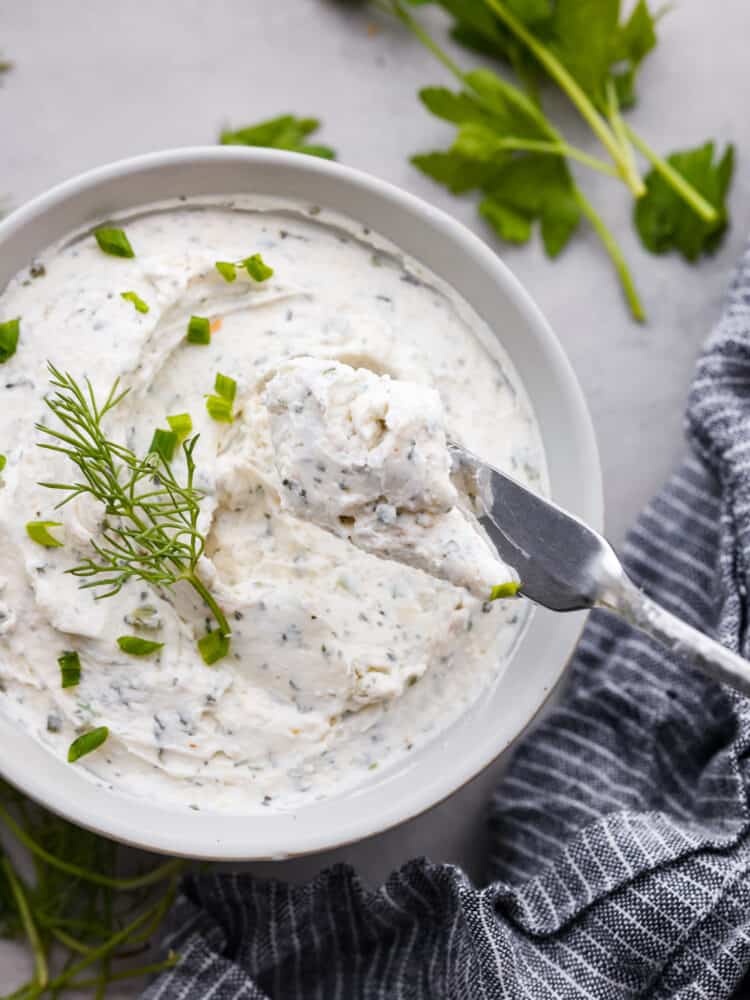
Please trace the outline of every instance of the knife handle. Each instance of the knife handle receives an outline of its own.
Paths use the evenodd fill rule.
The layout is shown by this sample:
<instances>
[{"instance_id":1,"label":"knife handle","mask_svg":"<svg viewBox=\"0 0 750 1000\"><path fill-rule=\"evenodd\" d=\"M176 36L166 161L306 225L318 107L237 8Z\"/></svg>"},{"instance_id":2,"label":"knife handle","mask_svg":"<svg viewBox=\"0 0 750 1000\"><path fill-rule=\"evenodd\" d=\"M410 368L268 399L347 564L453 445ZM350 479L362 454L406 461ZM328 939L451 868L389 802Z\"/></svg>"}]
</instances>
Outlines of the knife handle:
<instances>
[{"instance_id":1,"label":"knife handle","mask_svg":"<svg viewBox=\"0 0 750 1000\"><path fill-rule=\"evenodd\" d=\"M624 573L615 586L610 583L607 595L598 605L616 613L625 620L658 641L674 653L688 660L714 680L728 685L750 697L750 662L690 625L655 602L639 589Z\"/></svg>"}]
</instances>

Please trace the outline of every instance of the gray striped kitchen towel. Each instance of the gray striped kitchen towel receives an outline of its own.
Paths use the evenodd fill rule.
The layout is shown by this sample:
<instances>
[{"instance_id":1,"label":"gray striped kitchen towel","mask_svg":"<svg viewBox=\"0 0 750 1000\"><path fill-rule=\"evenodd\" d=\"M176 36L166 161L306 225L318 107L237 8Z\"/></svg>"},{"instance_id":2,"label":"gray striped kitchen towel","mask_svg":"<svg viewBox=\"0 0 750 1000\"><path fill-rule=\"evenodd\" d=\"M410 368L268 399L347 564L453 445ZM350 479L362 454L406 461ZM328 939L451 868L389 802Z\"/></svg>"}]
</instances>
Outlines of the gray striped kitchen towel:
<instances>
[{"instance_id":1,"label":"gray striped kitchen towel","mask_svg":"<svg viewBox=\"0 0 750 1000\"><path fill-rule=\"evenodd\" d=\"M604 612L591 617L570 672L570 688L562 701L521 745L492 802L492 847L487 884L477 887L456 867L415 860L397 872L378 891L367 890L352 870L340 865L302 887L223 874L187 878L165 944L179 951L181 961L143 994L149 1000L238 1000L277 998L425 1000L429 998L550 998L708 998L714 1000L738 995L750 963L750 701L709 681ZM750 252L736 272L724 315L699 362L687 412L691 455L642 515L625 545L629 571L649 593L697 627L716 634L726 645L750 655L747 625L750 554Z\"/></svg>"}]
</instances>

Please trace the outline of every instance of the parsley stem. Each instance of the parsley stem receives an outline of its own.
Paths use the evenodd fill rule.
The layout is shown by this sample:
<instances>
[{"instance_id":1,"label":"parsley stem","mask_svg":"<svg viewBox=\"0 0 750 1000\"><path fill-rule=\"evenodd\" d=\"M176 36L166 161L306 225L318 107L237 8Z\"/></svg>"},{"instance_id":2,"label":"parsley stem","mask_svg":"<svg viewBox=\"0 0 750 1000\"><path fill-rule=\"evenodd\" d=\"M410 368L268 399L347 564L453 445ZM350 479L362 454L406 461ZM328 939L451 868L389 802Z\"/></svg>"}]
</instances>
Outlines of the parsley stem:
<instances>
[{"instance_id":1,"label":"parsley stem","mask_svg":"<svg viewBox=\"0 0 750 1000\"><path fill-rule=\"evenodd\" d=\"M507 137L496 139L496 147L512 150L520 150L567 157L578 161L601 173L614 177L620 176L616 168L604 161L587 153L583 150L569 144L563 140L551 141Z\"/></svg>"},{"instance_id":2,"label":"parsley stem","mask_svg":"<svg viewBox=\"0 0 750 1000\"><path fill-rule=\"evenodd\" d=\"M534 119L542 131L547 132L551 141L518 138L512 137L497 139L497 147L512 150L522 150L566 157L577 160L595 170L613 177L621 177L620 171L615 167L577 147L570 145L545 117L536 105L514 87L498 77L498 85L502 87L504 97L525 114ZM471 80L430 35L402 6L399 0L394 0L392 11L402 20L422 43L456 78L461 84L473 91L477 99L482 103L483 97L472 85Z\"/></svg>"},{"instance_id":3,"label":"parsley stem","mask_svg":"<svg viewBox=\"0 0 750 1000\"><path fill-rule=\"evenodd\" d=\"M619 141L624 155L634 173L638 170L632 146L628 136L626 127L620 111L620 107L615 86L612 79L608 79L606 85L607 116L614 133Z\"/></svg>"},{"instance_id":4,"label":"parsley stem","mask_svg":"<svg viewBox=\"0 0 750 1000\"><path fill-rule=\"evenodd\" d=\"M1 862L3 871L10 885L19 916L33 954L34 966L34 976L33 985L38 990L43 990L47 987L49 976L45 950L31 912L25 888L7 857L3 857Z\"/></svg>"},{"instance_id":5,"label":"parsley stem","mask_svg":"<svg viewBox=\"0 0 750 1000\"><path fill-rule=\"evenodd\" d=\"M383 8L395 14L400 20L405 23L425 47L455 76L463 82L464 78L463 73L460 68L451 58L434 40L431 36L411 14L404 8L399 0L393 0L392 7Z\"/></svg>"},{"instance_id":6,"label":"parsley stem","mask_svg":"<svg viewBox=\"0 0 750 1000\"><path fill-rule=\"evenodd\" d=\"M102 875L66 861L53 855L40 845L20 827L4 807L0 806L0 820L26 848L49 864L58 869L86 881L117 890L127 891L147 887L170 877L181 870L185 863L178 858L163 864L140 876L129 878L115 878Z\"/></svg>"},{"instance_id":7,"label":"parsley stem","mask_svg":"<svg viewBox=\"0 0 750 1000\"><path fill-rule=\"evenodd\" d=\"M646 316L633 280L621 249L602 219L588 200L578 187L574 186L574 194L582 211L596 232L610 257L620 280L626 298L633 316L638 322L645 322Z\"/></svg>"},{"instance_id":8,"label":"parsley stem","mask_svg":"<svg viewBox=\"0 0 750 1000\"><path fill-rule=\"evenodd\" d=\"M628 136L634 145L683 200L707 223L717 222L718 212L683 176L653 150L640 135L635 132L630 126L624 123L624 127Z\"/></svg>"},{"instance_id":9,"label":"parsley stem","mask_svg":"<svg viewBox=\"0 0 750 1000\"><path fill-rule=\"evenodd\" d=\"M485 4L501 19L508 29L522 41L570 99L609 153L617 167L621 176L636 199L645 194L646 189L643 181L610 127L575 79L547 46L540 43L521 21L516 18L504 5L500 0L484 0Z\"/></svg>"}]
</instances>

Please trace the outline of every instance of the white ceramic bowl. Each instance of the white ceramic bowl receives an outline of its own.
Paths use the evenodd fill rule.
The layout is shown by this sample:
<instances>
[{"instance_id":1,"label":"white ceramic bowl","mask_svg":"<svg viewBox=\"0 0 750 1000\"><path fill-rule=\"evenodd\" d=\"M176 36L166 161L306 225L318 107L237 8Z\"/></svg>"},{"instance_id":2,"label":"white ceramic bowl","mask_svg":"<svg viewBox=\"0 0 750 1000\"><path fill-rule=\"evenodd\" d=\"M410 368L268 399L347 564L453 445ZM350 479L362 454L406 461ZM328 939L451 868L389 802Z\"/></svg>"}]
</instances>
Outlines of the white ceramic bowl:
<instances>
[{"instance_id":1,"label":"white ceramic bowl","mask_svg":"<svg viewBox=\"0 0 750 1000\"><path fill-rule=\"evenodd\" d=\"M599 529L603 518L600 470L591 422L577 381L558 341L528 294L494 252L456 221L422 201L364 173L310 157L268 150L218 147L177 150L143 156L106 166L68 181L26 205L0 223L0 288L39 251L69 232L123 210L177 196L253 193L291 197L345 213L384 235L453 285L500 336L530 395L543 434L553 499ZM246 816L190 812L106 790L60 760L11 722L0 716L0 742L6 749L0 766L5 777L39 802L81 825L117 839L152 850L208 859L241 860L278 858L332 848L385 830L420 813L454 792L498 756L528 725L561 675L583 624L580 615L553 615L538 608L498 684L442 736L410 755L408 764L359 789L292 812Z\"/></svg>"}]
</instances>

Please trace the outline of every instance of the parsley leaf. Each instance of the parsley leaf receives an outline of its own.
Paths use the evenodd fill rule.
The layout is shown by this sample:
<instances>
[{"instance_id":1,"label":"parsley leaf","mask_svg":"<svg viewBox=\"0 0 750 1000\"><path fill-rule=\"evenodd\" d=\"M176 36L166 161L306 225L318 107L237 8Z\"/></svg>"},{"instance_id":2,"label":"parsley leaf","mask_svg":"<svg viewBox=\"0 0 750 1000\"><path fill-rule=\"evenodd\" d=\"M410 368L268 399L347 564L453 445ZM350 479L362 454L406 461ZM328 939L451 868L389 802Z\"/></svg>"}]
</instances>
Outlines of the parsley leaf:
<instances>
[{"instance_id":1,"label":"parsley leaf","mask_svg":"<svg viewBox=\"0 0 750 1000\"><path fill-rule=\"evenodd\" d=\"M251 126L247 126L234 131L226 130L221 133L219 140L221 144L273 148L302 153L328 159L335 159L336 155L334 150L327 146L306 143L306 138L320 128L320 121L314 118L300 118L290 114L276 117Z\"/></svg>"},{"instance_id":2,"label":"parsley leaf","mask_svg":"<svg viewBox=\"0 0 750 1000\"><path fill-rule=\"evenodd\" d=\"M688 261L694 261L703 253L711 253L716 249L728 224L726 197L732 178L734 162L734 146L728 145L721 159L714 163L714 142L707 142L701 147L674 153L666 161L718 210L718 218L712 223L705 221L687 206L659 171L653 169L645 178L647 194L635 203L634 220L643 244L653 253L660 254L677 249Z\"/></svg>"},{"instance_id":3,"label":"parsley leaf","mask_svg":"<svg viewBox=\"0 0 750 1000\"><path fill-rule=\"evenodd\" d=\"M500 172L484 200L480 203L480 213L504 239L519 243L526 242L530 236L532 222L539 220L543 242L548 256L554 257L559 254L573 234L580 220L580 208L576 199L569 171L561 158L533 154L512 159Z\"/></svg>"}]
</instances>

